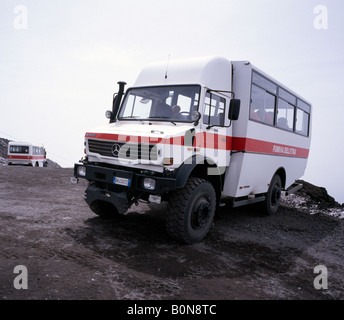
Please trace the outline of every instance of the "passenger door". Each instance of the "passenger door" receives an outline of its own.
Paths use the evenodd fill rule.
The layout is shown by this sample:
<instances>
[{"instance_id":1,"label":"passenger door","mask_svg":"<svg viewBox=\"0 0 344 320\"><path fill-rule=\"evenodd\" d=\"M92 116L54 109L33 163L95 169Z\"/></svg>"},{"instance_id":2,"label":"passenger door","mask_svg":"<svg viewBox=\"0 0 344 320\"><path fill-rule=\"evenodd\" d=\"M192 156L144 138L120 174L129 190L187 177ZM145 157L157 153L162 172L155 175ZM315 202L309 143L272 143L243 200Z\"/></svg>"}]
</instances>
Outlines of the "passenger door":
<instances>
[{"instance_id":1,"label":"passenger door","mask_svg":"<svg viewBox=\"0 0 344 320\"><path fill-rule=\"evenodd\" d=\"M230 97L216 92L208 91L205 97L203 109L203 116L201 128L202 128L204 140L204 150L206 158L213 161L220 169L220 174L224 173L229 164L230 159L231 141L231 137L230 130L231 132L230 121L228 116ZM211 172L216 172L215 170L211 170Z\"/></svg>"}]
</instances>

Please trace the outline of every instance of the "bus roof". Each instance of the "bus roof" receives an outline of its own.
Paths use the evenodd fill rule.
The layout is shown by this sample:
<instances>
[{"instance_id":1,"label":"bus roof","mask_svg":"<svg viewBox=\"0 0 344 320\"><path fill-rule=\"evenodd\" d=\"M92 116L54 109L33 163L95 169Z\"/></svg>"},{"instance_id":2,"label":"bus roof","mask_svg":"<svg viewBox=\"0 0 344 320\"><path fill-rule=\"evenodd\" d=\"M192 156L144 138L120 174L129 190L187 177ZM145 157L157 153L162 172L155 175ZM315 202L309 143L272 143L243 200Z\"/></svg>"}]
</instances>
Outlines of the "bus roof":
<instances>
[{"instance_id":1,"label":"bus roof","mask_svg":"<svg viewBox=\"0 0 344 320\"><path fill-rule=\"evenodd\" d=\"M197 84L203 85L211 89L227 91L225 90L231 90L231 62L224 58L216 56L211 56L207 57L203 57L165 61L151 63L142 69L134 85L135 87L148 86L168 85Z\"/></svg>"},{"instance_id":2,"label":"bus roof","mask_svg":"<svg viewBox=\"0 0 344 320\"><path fill-rule=\"evenodd\" d=\"M203 85L210 89L222 91L231 91L232 73L232 64L235 69L235 65L244 64L249 66L263 76L310 105L311 103L298 94L258 68L253 65L248 61L231 61L223 57L217 56L206 56L193 58L161 61L149 64L142 69L134 84L134 87L168 85L199 84Z\"/></svg>"}]
</instances>

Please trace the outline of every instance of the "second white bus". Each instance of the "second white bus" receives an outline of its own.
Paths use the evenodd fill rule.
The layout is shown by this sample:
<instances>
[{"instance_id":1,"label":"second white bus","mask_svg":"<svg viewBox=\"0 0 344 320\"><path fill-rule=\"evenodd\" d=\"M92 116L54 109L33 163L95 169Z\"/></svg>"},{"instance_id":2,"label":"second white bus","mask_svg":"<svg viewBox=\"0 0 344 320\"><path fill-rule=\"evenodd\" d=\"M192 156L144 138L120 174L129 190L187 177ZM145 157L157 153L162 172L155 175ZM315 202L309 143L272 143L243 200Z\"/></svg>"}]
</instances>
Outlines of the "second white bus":
<instances>
[{"instance_id":1,"label":"second white bus","mask_svg":"<svg viewBox=\"0 0 344 320\"><path fill-rule=\"evenodd\" d=\"M35 145L25 142L9 142L8 146L7 165L26 165L36 167L47 167L46 151L44 147Z\"/></svg>"}]
</instances>

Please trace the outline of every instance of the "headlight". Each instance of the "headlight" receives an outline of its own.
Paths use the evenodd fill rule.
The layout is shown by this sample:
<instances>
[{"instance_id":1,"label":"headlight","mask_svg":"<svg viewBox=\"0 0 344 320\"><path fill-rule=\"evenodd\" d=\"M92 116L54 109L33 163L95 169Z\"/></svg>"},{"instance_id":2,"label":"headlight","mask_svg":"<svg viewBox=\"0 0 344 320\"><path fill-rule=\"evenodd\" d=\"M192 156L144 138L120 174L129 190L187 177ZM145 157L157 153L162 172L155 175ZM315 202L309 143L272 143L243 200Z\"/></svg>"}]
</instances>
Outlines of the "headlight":
<instances>
[{"instance_id":1,"label":"headlight","mask_svg":"<svg viewBox=\"0 0 344 320\"><path fill-rule=\"evenodd\" d=\"M145 178L143 181L143 185L145 189L150 190L154 190L155 188L155 180L151 178Z\"/></svg>"},{"instance_id":2,"label":"headlight","mask_svg":"<svg viewBox=\"0 0 344 320\"><path fill-rule=\"evenodd\" d=\"M80 166L77 168L77 173L79 176L83 176L84 178L86 175L86 167Z\"/></svg>"}]
</instances>

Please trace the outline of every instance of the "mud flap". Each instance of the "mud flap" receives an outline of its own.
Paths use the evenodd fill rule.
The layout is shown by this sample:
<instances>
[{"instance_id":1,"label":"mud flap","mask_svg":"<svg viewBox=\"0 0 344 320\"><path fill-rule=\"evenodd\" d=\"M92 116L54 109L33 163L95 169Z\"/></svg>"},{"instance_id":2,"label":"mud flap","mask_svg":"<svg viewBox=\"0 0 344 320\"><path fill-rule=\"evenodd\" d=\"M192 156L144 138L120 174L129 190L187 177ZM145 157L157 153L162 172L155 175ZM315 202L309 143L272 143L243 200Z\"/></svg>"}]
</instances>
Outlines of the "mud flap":
<instances>
[{"instance_id":1,"label":"mud flap","mask_svg":"<svg viewBox=\"0 0 344 320\"><path fill-rule=\"evenodd\" d=\"M116 192L106 191L102 189L101 189L94 184L90 185L89 185L85 192L85 200L89 206L90 205L96 201L102 201L110 203L115 207L119 214L123 214L128 210L129 206L129 202L127 199L126 193L124 192Z\"/></svg>"},{"instance_id":2,"label":"mud flap","mask_svg":"<svg viewBox=\"0 0 344 320\"><path fill-rule=\"evenodd\" d=\"M303 184L299 183L295 183L291 185L286 191L286 196L287 196L294 193L302 188L303 188Z\"/></svg>"}]
</instances>

